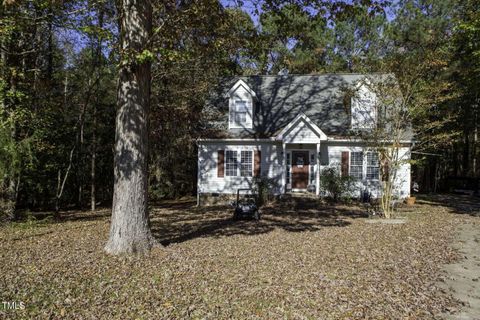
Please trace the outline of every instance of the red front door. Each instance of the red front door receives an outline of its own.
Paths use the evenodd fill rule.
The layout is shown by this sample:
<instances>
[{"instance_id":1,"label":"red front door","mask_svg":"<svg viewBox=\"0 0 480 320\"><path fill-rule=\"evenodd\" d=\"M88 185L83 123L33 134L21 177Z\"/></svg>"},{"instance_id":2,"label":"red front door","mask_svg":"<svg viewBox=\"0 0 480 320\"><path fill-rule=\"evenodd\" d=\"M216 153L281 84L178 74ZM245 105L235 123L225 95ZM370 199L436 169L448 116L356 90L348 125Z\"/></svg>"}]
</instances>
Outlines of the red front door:
<instances>
[{"instance_id":1,"label":"red front door","mask_svg":"<svg viewBox=\"0 0 480 320\"><path fill-rule=\"evenodd\" d=\"M292 189L306 189L308 185L309 161L309 151L292 151Z\"/></svg>"}]
</instances>

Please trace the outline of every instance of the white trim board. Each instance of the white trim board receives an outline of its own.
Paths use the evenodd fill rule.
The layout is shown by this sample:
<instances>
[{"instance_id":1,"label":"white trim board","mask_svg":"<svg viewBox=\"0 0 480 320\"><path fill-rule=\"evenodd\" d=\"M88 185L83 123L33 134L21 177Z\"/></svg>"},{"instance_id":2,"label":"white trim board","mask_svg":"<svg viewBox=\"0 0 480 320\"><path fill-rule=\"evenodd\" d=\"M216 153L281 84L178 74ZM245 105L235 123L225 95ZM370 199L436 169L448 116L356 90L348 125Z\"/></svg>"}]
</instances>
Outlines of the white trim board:
<instances>
[{"instance_id":1,"label":"white trim board","mask_svg":"<svg viewBox=\"0 0 480 320\"><path fill-rule=\"evenodd\" d=\"M225 96L227 97L231 97L231 96L240 86L244 87L247 92L254 98L256 98L256 93L241 79L239 79L231 88L227 93Z\"/></svg>"},{"instance_id":2,"label":"white trim board","mask_svg":"<svg viewBox=\"0 0 480 320\"><path fill-rule=\"evenodd\" d=\"M301 121L302 121L307 124L308 127L318 136L319 140L327 140L328 138L326 134L309 118L303 113L300 113L289 124L283 128L281 132L274 138L277 140L281 140L283 141L288 132L292 129Z\"/></svg>"}]
</instances>

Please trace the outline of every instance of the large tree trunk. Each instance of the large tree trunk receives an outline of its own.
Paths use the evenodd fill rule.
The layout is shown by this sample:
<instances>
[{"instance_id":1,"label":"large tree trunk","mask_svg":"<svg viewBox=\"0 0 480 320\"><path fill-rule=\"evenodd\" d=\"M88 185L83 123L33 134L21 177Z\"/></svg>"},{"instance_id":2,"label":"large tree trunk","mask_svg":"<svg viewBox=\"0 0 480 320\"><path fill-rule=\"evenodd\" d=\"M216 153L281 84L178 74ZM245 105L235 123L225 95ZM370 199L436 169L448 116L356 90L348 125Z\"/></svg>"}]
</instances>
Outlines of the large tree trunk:
<instances>
[{"instance_id":1,"label":"large tree trunk","mask_svg":"<svg viewBox=\"0 0 480 320\"><path fill-rule=\"evenodd\" d=\"M151 29L152 10L150 1L126 0L119 0L117 4L120 17L121 42L121 61L117 94L117 107L115 153L114 158L114 190L110 236L105 248L106 252L111 254L132 253L144 253L150 250L154 242L150 229L148 210L148 118L150 98L150 61L139 62L135 57L146 48Z\"/></svg>"}]
</instances>

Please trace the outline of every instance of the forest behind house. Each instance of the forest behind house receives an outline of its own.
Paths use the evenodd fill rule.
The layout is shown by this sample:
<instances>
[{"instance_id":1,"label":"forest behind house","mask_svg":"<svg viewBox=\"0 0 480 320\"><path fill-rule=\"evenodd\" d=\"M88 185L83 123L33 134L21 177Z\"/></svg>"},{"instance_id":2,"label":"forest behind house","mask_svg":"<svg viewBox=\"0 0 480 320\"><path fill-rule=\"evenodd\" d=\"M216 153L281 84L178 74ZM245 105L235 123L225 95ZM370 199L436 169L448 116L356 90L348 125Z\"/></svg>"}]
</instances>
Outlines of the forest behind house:
<instances>
[{"instance_id":1,"label":"forest behind house","mask_svg":"<svg viewBox=\"0 0 480 320\"><path fill-rule=\"evenodd\" d=\"M402 89L411 94L410 113L416 135L413 150L413 180L420 184L420 192L447 191L453 181L480 177L479 119L480 63L480 6L479 0L383 0L321 1L307 0L285 1L152 1L152 31L147 48L134 58L152 63L149 119L148 188L151 201L196 195L197 161L196 139L207 136L212 130L208 123L218 115L204 108L204 101L213 87L226 77L241 75L352 73L386 72L395 74ZM0 205L1 219L9 219L28 210L94 209L99 206L111 206L113 193L116 97L121 51L117 7L112 0L74 1L22 0L5 0L0 6Z\"/></svg>"}]
</instances>

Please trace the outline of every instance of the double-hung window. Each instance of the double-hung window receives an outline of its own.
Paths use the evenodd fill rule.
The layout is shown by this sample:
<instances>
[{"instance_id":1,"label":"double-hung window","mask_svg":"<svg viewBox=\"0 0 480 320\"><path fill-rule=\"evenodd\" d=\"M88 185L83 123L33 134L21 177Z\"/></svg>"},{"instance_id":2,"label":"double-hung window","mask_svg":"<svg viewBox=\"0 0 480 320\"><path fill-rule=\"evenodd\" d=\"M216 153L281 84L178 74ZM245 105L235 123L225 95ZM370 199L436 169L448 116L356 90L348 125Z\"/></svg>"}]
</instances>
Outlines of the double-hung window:
<instances>
[{"instance_id":1,"label":"double-hung window","mask_svg":"<svg viewBox=\"0 0 480 320\"><path fill-rule=\"evenodd\" d=\"M350 176L354 177L360 180L363 179L363 152L351 152L350 157Z\"/></svg>"},{"instance_id":2,"label":"double-hung window","mask_svg":"<svg viewBox=\"0 0 480 320\"><path fill-rule=\"evenodd\" d=\"M380 172L378 153L374 152L368 152L367 154L366 175L367 180L378 180L379 178L379 170Z\"/></svg>"},{"instance_id":3,"label":"double-hung window","mask_svg":"<svg viewBox=\"0 0 480 320\"><path fill-rule=\"evenodd\" d=\"M225 159L225 171L226 176L237 176L238 161L237 158L237 151L235 150L226 150Z\"/></svg>"},{"instance_id":4,"label":"double-hung window","mask_svg":"<svg viewBox=\"0 0 480 320\"><path fill-rule=\"evenodd\" d=\"M240 176L246 177L250 177L252 176L253 166L252 161L253 163L252 151L241 151L240 164Z\"/></svg>"},{"instance_id":5,"label":"double-hung window","mask_svg":"<svg viewBox=\"0 0 480 320\"><path fill-rule=\"evenodd\" d=\"M237 100L235 101L234 112L234 120L235 124L240 125L245 125L247 121L247 101L241 100Z\"/></svg>"},{"instance_id":6,"label":"double-hung window","mask_svg":"<svg viewBox=\"0 0 480 320\"><path fill-rule=\"evenodd\" d=\"M236 150L226 150L225 159L225 172L226 176L230 176L235 177L235 176L250 177L253 175L253 151L249 150L243 150L239 152Z\"/></svg>"}]
</instances>

